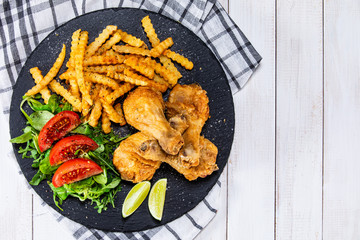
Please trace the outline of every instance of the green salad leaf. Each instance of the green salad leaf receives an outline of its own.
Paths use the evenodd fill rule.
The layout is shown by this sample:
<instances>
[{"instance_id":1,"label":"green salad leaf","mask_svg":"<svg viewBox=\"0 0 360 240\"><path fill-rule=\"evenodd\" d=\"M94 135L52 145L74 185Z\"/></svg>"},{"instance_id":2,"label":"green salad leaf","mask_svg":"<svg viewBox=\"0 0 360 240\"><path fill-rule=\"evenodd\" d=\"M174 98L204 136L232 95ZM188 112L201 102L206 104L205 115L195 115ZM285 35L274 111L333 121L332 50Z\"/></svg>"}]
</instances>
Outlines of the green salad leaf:
<instances>
[{"instance_id":1,"label":"green salad leaf","mask_svg":"<svg viewBox=\"0 0 360 240\"><path fill-rule=\"evenodd\" d=\"M39 111L37 111L33 113L29 116L31 120L31 123L32 127L39 131L40 131L45 124L53 117L54 117L54 113L53 115L51 112L43 110Z\"/></svg>"},{"instance_id":2,"label":"green salad leaf","mask_svg":"<svg viewBox=\"0 0 360 240\"><path fill-rule=\"evenodd\" d=\"M83 134L93 139L99 146L97 150L86 153L77 153L82 157L88 158L93 160L102 167L103 173L83 180L55 188L51 182L52 177L59 166L51 166L49 159L51 148L42 153L39 149L38 142L38 138L39 132L46 123L56 114L62 111L72 110L72 106L56 95L54 94L49 99L48 104L44 104L39 101L40 95L32 97L24 96L20 105L20 109L27 120L28 126L23 129L23 134L10 140L11 143L22 144L19 148L19 153L22 154L22 158L29 158L33 159L32 167L38 170L29 183L33 185L39 185L42 181L46 180L53 192L53 198L56 206L60 208L61 204L69 197L75 197L81 201L90 200L91 204L95 204L95 208L100 213L107 208L109 204L115 207L114 199L117 192L121 190L121 181L119 173L116 171L111 159L113 152L118 146L121 141L127 137L123 137L116 135L113 131L107 135L103 133L100 125L94 128L84 122L70 133L75 134ZM23 108L26 102L34 112L28 115Z\"/></svg>"}]
</instances>

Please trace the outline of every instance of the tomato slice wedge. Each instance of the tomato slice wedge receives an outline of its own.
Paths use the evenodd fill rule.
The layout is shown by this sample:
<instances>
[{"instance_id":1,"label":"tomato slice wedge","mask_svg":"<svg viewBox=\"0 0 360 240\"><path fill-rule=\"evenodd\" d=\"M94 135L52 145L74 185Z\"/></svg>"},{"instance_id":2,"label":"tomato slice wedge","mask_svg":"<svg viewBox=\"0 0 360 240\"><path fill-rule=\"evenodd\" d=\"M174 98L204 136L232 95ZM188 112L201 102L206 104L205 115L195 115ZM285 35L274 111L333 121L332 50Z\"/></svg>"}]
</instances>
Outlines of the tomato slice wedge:
<instances>
[{"instance_id":1,"label":"tomato slice wedge","mask_svg":"<svg viewBox=\"0 0 360 240\"><path fill-rule=\"evenodd\" d=\"M67 137L66 137L57 142L51 150L50 153L49 159L50 163L52 166L60 164L71 159L73 159L77 158L75 154L78 151L87 152L91 150L92 151L98 148L98 144L95 141L88 137L83 135L75 135Z\"/></svg>"},{"instance_id":2,"label":"tomato slice wedge","mask_svg":"<svg viewBox=\"0 0 360 240\"><path fill-rule=\"evenodd\" d=\"M52 179L52 184L57 188L63 186L64 184L68 184L79 181L98 174L102 173L103 171L101 167L93 161L88 159L80 158L76 158L78 159L72 159L62 164L56 171Z\"/></svg>"},{"instance_id":3,"label":"tomato slice wedge","mask_svg":"<svg viewBox=\"0 0 360 240\"><path fill-rule=\"evenodd\" d=\"M72 130L74 129L81 123L80 118L75 112L69 111L62 111L50 119L44 126L41 130L39 134L38 140L40 151L42 152L50 148L54 141L59 140Z\"/></svg>"}]
</instances>

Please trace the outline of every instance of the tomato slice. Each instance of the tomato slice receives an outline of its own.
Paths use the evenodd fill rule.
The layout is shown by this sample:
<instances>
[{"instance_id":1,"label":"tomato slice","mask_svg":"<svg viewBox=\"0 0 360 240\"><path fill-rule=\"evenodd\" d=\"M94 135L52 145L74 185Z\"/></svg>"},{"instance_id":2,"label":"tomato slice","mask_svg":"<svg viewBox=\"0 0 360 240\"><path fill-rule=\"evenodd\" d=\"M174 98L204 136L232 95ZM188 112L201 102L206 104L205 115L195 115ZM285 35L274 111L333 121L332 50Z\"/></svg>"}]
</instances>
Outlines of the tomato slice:
<instances>
[{"instance_id":1,"label":"tomato slice","mask_svg":"<svg viewBox=\"0 0 360 240\"><path fill-rule=\"evenodd\" d=\"M72 130L74 129L81 123L80 118L75 112L69 111L62 111L50 119L44 126L41 130L39 134L38 140L40 151L42 152L50 148L54 141L59 140Z\"/></svg>"},{"instance_id":2,"label":"tomato slice","mask_svg":"<svg viewBox=\"0 0 360 240\"><path fill-rule=\"evenodd\" d=\"M62 139L54 145L50 152L49 161L52 166L60 164L71 159L77 158L75 154L78 151L87 152L91 150L92 151L98 148L98 146L96 142L90 138L86 136L82 135L74 135Z\"/></svg>"},{"instance_id":3,"label":"tomato slice","mask_svg":"<svg viewBox=\"0 0 360 240\"><path fill-rule=\"evenodd\" d=\"M60 187L64 185L64 184L68 184L79 181L98 174L102 173L103 171L101 167L93 161L88 159L80 158L76 158L78 159L72 159L62 164L56 171L52 179L52 182L55 188Z\"/></svg>"}]
</instances>

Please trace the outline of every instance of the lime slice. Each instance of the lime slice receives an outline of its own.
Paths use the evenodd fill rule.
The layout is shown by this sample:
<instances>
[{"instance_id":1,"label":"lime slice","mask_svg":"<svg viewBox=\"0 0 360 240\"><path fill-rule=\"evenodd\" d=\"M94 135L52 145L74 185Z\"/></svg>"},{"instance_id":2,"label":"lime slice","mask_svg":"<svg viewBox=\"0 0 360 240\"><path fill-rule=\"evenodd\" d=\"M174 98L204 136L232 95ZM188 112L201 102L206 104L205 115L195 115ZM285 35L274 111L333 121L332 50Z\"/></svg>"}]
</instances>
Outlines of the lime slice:
<instances>
[{"instance_id":1,"label":"lime slice","mask_svg":"<svg viewBox=\"0 0 360 240\"><path fill-rule=\"evenodd\" d=\"M163 213L164 204L165 200L166 187L167 183L167 179L160 179L155 183L150 192L148 203L149 209L152 216L156 219L160 221L161 221Z\"/></svg>"},{"instance_id":2,"label":"lime slice","mask_svg":"<svg viewBox=\"0 0 360 240\"><path fill-rule=\"evenodd\" d=\"M131 215L141 204L145 199L149 192L150 188L151 185L149 181L144 181L135 185L130 191L127 195L123 204L122 209L122 216L125 218Z\"/></svg>"}]
</instances>

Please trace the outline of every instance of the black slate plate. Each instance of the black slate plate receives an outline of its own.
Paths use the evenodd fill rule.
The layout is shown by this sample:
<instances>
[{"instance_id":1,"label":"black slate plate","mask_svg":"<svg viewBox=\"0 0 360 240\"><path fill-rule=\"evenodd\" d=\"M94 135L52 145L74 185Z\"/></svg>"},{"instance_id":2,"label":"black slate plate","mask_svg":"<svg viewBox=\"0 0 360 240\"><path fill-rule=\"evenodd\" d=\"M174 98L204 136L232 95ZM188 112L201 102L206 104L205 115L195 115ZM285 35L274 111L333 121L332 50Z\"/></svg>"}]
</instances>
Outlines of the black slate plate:
<instances>
[{"instance_id":1,"label":"black slate plate","mask_svg":"<svg viewBox=\"0 0 360 240\"><path fill-rule=\"evenodd\" d=\"M152 184L160 178L168 178L168 184L163 220L160 222L152 218L147 208L147 199L134 214L126 219L122 219L121 212L122 203L133 184L122 181L123 190L115 197L116 208L109 207L109 209L99 215L90 202L81 202L76 199L70 198L65 201L62 206L64 211L60 211L54 204L51 190L44 180L39 186L33 186L34 189L45 202L61 214L88 227L109 231L139 231L159 226L178 218L195 207L208 193L217 181L228 159L234 135L234 107L231 92L224 73L216 58L203 42L194 34L186 28L178 23L158 14L136 9L107 9L90 13L71 20L55 30L46 37L33 52L27 60L19 75L13 94L10 112L10 129L11 137L21 136L26 120L18 108L25 92L34 85L29 69L36 66L45 73L49 70L61 49L63 42L67 46L67 58L69 55L72 33L80 28L89 32L89 41L93 41L96 36L109 24L116 25L120 28L140 38L149 43L142 29L140 20L145 16L149 14L161 41L171 36L175 43L171 49L180 52L194 62L194 70L188 71L180 67L179 68L183 76L179 83L184 84L197 82L207 91L210 102L210 117L203 129L204 136L209 139L218 147L219 151L217 162L220 170L205 178L190 182L166 164L162 165L151 181ZM14 151L19 164L27 180L30 181L36 172L31 166L32 161L28 159L22 159L18 153L19 145L14 145ZM130 127L117 127L117 131L122 134L133 131ZM60 72L66 71L64 67ZM32 112L28 107L27 111Z\"/></svg>"}]
</instances>

